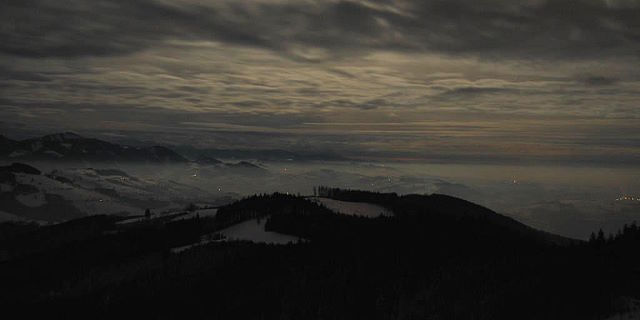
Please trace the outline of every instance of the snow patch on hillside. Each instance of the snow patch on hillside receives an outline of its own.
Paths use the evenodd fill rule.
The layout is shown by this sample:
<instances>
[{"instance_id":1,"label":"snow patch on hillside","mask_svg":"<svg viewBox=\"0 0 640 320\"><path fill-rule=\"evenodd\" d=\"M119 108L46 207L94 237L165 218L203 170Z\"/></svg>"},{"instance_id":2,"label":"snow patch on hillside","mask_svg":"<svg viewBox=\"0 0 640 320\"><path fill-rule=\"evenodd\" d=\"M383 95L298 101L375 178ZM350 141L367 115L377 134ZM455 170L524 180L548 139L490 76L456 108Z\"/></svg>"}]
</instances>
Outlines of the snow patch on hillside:
<instances>
[{"instance_id":1,"label":"snow patch on hillside","mask_svg":"<svg viewBox=\"0 0 640 320\"><path fill-rule=\"evenodd\" d=\"M334 212L342 214L373 218L380 216L393 216L393 213L389 210L381 206L375 204L360 202L351 202L343 201L320 197L311 199L323 205Z\"/></svg>"},{"instance_id":2,"label":"snow patch on hillside","mask_svg":"<svg viewBox=\"0 0 640 320\"><path fill-rule=\"evenodd\" d=\"M197 216L202 217L200 218L209 217L214 217L217 213L218 209L216 208L212 208L214 209L200 209L186 214L180 215L172 219L172 221L175 221L189 219L195 218Z\"/></svg>"},{"instance_id":3,"label":"snow patch on hillside","mask_svg":"<svg viewBox=\"0 0 640 320\"><path fill-rule=\"evenodd\" d=\"M38 175L16 174L16 179L18 183L31 185L37 188L40 192L33 194L16 196L16 200L29 207L37 207L46 204L45 194L52 194L61 196L64 199L72 201L73 205L80 210L88 214L105 214L128 213L136 213L141 211L141 209L130 206L117 199L115 199L98 192L72 186L68 184L55 180L43 175Z\"/></svg>"},{"instance_id":4,"label":"snow patch on hillside","mask_svg":"<svg viewBox=\"0 0 640 320\"><path fill-rule=\"evenodd\" d=\"M9 158L15 158L20 157L24 155L28 154L28 151L22 150L18 150L20 151L13 151L10 155L9 153Z\"/></svg>"},{"instance_id":5,"label":"snow patch on hillside","mask_svg":"<svg viewBox=\"0 0 640 320\"><path fill-rule=\"evenodd\" d=\"M150 220L144 216L141 217L136 217L124 219L117 222L116 223L116 224L121 225L131 224L140 222L148 220Z\"/></svg>"},{"instance_id":6,"label":"snow patch on hillside","mask_svg":"<svg viewBox=\"0 0 640 320\"><path fill-rule=\"evenodd\" d=\"M253 219L232 226L219 232L229 240L246 240L258 243L285 244L296 242L300 238L293 236L269 231L265 231L266 218L260 219Z\"/></svg>"},{"instance_id":7,"label":"snow patch on hillside","mask_svg":"<svg viewBox=\"0 0 640 320\"><path fill-rule=\"evenodd\" d=\"M37 192L39 193L24 194L16 195L16 200L22 204L28 207L39 207L45 205L47 202L45 198L44 194Z\"/></svg>"},{"instance_id":8,"label":"snow patch on hillside","mask_svg":"<svg viewBox=\"0 0 640 320\"><path fill-rule=\"evenodd\" d=\"M17 216L13 214L2 211L0 211L0 222L13 221L20 221L24 220L24 218Z\"/></svg>"},{"instance_id":9,"label":"snow patch on hillside","mask_svg":"<svg viewBox=\"0 0 640 320\"><path fill-rule=\"evenodd\" d=\"M185 203L191 202L197 199L206 199L211 197L211 194L198 188L178 183L171 180L143 178L135 178L119 170L82 168L58 170L54 173L72 180L74 184L84 189L93 190L99 189L108 195L114 194L119 200L132 199L142 200L154 204L151 208L157 211L165 211L171 208L184 206ZM142 203L136 206L141 207Z\"/></svg>"},{"instance_id":10,"label":"snow patch on hillside","mask_svg":"<svg viewBox=\"0 0 640 320\"><path fill-rule=\"evenodd\" d=\"M44 153L45 154L51 155L57 157L57 158L61 158L65 156L55 151L51 150L45 150Z\"/></svg>"}]
</instances>

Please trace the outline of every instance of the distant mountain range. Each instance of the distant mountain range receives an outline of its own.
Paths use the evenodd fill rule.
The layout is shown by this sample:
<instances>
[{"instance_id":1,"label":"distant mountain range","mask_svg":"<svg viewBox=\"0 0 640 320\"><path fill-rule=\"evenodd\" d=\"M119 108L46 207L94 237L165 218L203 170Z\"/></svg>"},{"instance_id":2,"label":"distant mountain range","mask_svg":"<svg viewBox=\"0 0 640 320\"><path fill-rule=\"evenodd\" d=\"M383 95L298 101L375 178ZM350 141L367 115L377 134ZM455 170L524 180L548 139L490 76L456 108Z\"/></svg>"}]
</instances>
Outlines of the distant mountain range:
<instances>
[{"instance_id":1,"label":"distant mountain range","mask_svg":"<svg viewBox=\"0 0 640 320\"><path fill-rule=\"evenodd\" d=\"M0 157L15 160L52 160L75 161L121 161L144 162L185 162L190 161L179 154L168 148L160 146L140 147L126 146L91 138L86 138L70 132L46 135L47 136L17 141L0 135Z\"/></svg>"},{"instance_id":2,"label":"distant mountain range","mask_svg":"<svg viewBox=\"0 0 640 320\"><path fill-rule=\"evenodd\" d=\"M109 142L93 138L87 138L71 132L64 132L23 140L13 140L4 136L0 135L0 159L8 159L13 161L26 160L81 161L106 162L116 161L125 162L178 163L192 162L203 165L227 165L231 167L258 168L260 167L248 162L242 162L235 164L226 164L218 158L228 159L274 161L339 160L346 160L342 156L330 153L306 153L302 154L276 149L256 150L234 149L200 149L189 146L135 146Z\"/></svg>"}]
</instances>

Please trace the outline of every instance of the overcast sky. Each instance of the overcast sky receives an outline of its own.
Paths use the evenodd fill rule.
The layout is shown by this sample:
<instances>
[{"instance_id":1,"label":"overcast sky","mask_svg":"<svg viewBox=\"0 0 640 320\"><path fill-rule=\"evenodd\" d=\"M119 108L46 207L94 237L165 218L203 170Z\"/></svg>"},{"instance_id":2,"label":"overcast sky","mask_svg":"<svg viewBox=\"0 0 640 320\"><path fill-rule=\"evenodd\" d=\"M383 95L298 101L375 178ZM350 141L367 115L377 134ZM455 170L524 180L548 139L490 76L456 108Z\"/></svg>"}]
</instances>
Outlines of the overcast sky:
<instances>
[{"instance_id":1,"label":"overcast sky","mask_svg":"<svg viewBox=\"0 0 640 320\"><path fill-rule=\"evenodd\" d=\"M604 163L640 161L640 0L357 0L351 1L255 0L3 0L0 6L0 133L13 137L70 130L101 138L123 138L224 148L274 148L339 152L348 156L406 159L462 159L466 161L538 160L593 161Z\"/></svg>"}]
</instances>

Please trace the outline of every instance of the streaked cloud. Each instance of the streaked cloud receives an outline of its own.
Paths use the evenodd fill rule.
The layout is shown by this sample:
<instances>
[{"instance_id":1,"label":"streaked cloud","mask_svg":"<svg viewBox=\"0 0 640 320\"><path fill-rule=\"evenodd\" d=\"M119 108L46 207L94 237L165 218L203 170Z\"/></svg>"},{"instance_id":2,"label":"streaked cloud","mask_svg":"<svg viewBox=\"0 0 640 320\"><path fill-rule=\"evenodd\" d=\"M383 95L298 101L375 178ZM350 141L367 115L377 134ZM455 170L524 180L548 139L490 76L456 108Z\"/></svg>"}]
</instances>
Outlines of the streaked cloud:
<instances>
[{"instance_id":1,"label":"streaked cloud","mask_svg":"<svg viewBox=\"0 0 640 320\"><path fill-rule=\"evenodd\" d=\"M229 1L181 0L98 1L7 0L0 7L0 115L4 134L24 135L38 131L76 130L90 134L127 135L176 143L196 141L222 147L230 146L328 149L356 156L476 159L556 158L610 160L612 154L628 163L640 159L640 108L636 106L640 93L640 4L636 1L485 0L481 1L443 0L298 1L276 0Z\"/></svg>"}]
</instances>

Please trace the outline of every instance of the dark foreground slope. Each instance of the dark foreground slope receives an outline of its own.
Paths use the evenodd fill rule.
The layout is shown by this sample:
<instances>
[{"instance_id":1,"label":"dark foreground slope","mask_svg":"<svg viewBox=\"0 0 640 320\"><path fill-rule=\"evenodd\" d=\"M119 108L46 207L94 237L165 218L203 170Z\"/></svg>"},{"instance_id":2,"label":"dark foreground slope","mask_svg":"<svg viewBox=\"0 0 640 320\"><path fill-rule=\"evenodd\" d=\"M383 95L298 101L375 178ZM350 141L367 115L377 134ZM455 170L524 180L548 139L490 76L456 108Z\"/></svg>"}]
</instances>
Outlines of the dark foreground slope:
<instances>
[{"instance_id":1,"label":"dark foreground slope","mask_svg":"<svg viewBox=\"0 0 640 320\"><path fill-rule=\"evenodd\" d=\"M24 317L73 318L238 319L599 319L628 309L640 296L640 259L636 254L640 244L637 227L630 227L613 241L595 240L591 243L552 241L535 230L523 228L488 210L458 199L439 196L403 196L347 192L335 197L362 197L393 209L396 216L373 219L340 215L303 198L278 194L252 197L219 209L216 218L197 218L171 222L171 217L151 219L132 224L118 224L118 217L96 216L47 227L9 224L0 225L0 307L7 312L18 310ZM278 246L245 242L212 242L175 254L170 249L199 241L200 237L230 225L255 217L267 218L267 229L302 237L310 241Z\"/></svg>"}]
</instances>

